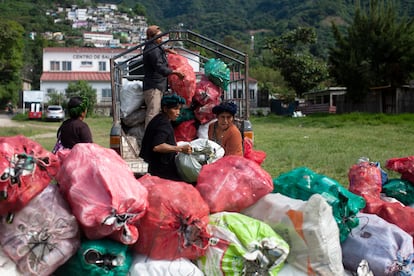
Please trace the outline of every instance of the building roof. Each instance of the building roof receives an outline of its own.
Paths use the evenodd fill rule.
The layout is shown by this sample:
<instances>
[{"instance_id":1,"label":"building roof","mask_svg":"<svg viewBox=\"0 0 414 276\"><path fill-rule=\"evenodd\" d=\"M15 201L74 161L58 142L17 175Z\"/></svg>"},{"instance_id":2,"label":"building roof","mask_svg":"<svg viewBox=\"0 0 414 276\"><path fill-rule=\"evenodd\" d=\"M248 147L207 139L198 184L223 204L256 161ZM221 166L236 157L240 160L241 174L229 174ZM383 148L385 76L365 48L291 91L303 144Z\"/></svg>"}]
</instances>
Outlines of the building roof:
<instances>
[{"instance_id":1,"label":"building roof","mask_svg":"<svg viewBox=\"0 0 414 276\"><path fill-rule=\"evenodd\" d=\"M70 71L72 72L44 72L41 76L40 80L43 81L55 81L60 82L77 81L81 80L90 81L104 82L108 82L111 80L110 76L110 72L76 72Z\"/></svg>"},{"instance_id":2,"label":"building roof","mask_svg":"<svg viewBox=\"0 0 414 276\"><path fill-rule=\"evenodd\" d=\"M43 53L109 53L118 54L123 52L127 50L120 48L115 48L95 47L46 47L48 48L43 48Z\"/></svg>"},{"instance_id":3,"label":"building roof","mask_svg":"<svg viewBox=\"0 0 414 276\"><path fill-rule=\"evenodd\" d=\"M230 79L231 81L235 81L244 79L244 74L239 74L236 72L231 72L230 75ZM253 83L257 82L257 80L249 76L248 80L250 84L250 82L254 82Z\"/></svg>"}]
</instances>

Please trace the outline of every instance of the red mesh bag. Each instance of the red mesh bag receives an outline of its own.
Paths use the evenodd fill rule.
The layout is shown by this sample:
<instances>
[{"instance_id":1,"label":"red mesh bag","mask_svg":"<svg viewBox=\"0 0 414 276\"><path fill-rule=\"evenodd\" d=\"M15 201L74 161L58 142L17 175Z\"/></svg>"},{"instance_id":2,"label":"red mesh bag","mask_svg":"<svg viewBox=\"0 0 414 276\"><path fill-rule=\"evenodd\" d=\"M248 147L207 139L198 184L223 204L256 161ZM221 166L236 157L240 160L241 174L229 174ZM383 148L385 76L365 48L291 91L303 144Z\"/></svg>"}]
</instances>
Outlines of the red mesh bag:
<instances>
[{"instance_id":1,"label":"red mesh bag","mask_svg":"<svg viewBox=\"0 0 414 276\"><path fill-rule=\"evenodd\" d=\"M176 141L184 141L188 142L193 140L197 138L197 129L195 125L195 120L189 120L181 123L177 126L174 129L174 133Z\"/></svg>"},{"instance_id":2,"label":"red mesh bag","mask_svg":"<svg viewBox=\"0 0 414 276\"><path fill-rule=\"evenodd\" d=\"M216 118L215 113L214 115L212 111L213 107L217 105L216 103L208 103L206 104L198 107L194 110L194 114L197 119L201 124L205 124Z\"/></svg>"},{"instance_id":3,"label":"red mesh bag","mask_svg":"<svg viewBox=\"0 0 414 276\"><path fill-rule=\"evenodd\" d=\"M61 168L56 177L60 185L62 193L70 205L74 216L78 219L81 228L88 239L99 239L109 237L124 244L132 244L136 242L139 235L137 225L139 220L144 214L148 205L147 196L147 191L136 179L126 162L113 150L91 143L81 143L75 145L72 149L59 155L62 159Z\"/></svg>"},{"instance_id":4,"label":"red mesh bag","mask_svg":"<svg viewBox=\"0 0 414 276\"><path fill-rule=\"evenodd\" d=\"M207 227L209 220L209 211L208 206L204 201L196 189L191 185L184 182L179 182L160 178L155 176L151 176L147 174L138 180L148 189L149 194L148 198L149 204L148 211L141 220L139 225L140 237L138 241L133 247L136 252L147 255L151 258L156 259L173 260L181 257L191 259L196 259L205 254L210 236L207 231Z\"/></svg>"},{"instance_id":5,"label":"red mesh bag","mask_svg":"<svg viewBox=\"0 0 414 276\"><path fill-rule=\"evenodd\" d=\"M243 142L244 150L244 157L255 162L260 165L262 164L266 157L266 153L263 151L258 150L254 150L253 143L252 139L245 137Z\"/></svg>"},{"instance_id":6,"label":"red mesh bag","mask_svg":"<svg viewBox=\"0 0 414 276\"><path fill-rule=\"evenodd\" d=\"M386 161L386 165L385 166L386 168L397 172L401 174L401 179L403 179L409 181L409 182L414 183L414 156L407 156L409 157L396 158L392 158Z\"/></svg>"},{"instance_id":7,"label":"red mesh bag","mask_svg":"<svg viewBox=\"0 0 414 276\"><path fill-rule=\"evenodd\" d=\"M200 105L204 105L210 103L212 103L216 105L219 104L220 100L221 92L220 88L210 81L207 77L203 76L201 80L197 82L195 92L193 99L193 101L198 103Z\"/></svg>"},{"instance_id":8,"label":"red mesh bag","mask_svg":"<svg viewBox=\"0 0 414 276\"><path fill-rule=\"evenodd\" d=\"M180 79L177 75L173 74L169 75L168 78L169 83L172 90L185 99L187 104L191 103L195 92L196 82L196 77L192 67L186 58L177 54L168 54L168 61L169 67L173 70L179 71L184 74L184 78Z\"/></svg>"},{"instance_id":9,"label":"red mesh bag","mask_svg":"<svg viewBox=\"0 0 414 276\"><path fill-rule=\"evenodd\" d=\"M349 170L348 176L350 184L349 187L349 191L361 196L366 200L366 207L361 211L366 213L375 214L387 221L398 226L409 234L414 237L414 209L403 205L397 202L391 202L383 201L380 196L381 190L381 170L375 164L367 162L362 162L362 163L354 165Z\"/></svg>"},{"instance_id":10,"label":"red mesh bag","mask_svg":"<svg viewBox=\"0 0 414 276\"><path fill-rule=\"evenodd\" d=\"M59 169L60 162L57 156L46 150L38 143L21 135L9 137L0 137L0 215L6 215L14 213L20 210L29 203L29 201L45 189ZM12 219L12 216L8 218Z\"/></svg>"},{"instance_id":11,"label":"red mesh bag","mask_svg":"<svg viewBox=\"0 0 414 276\"><path fill-rule=\"evenodd\" d=\"M215 162L202 167L198 176L196 188L210 207L210 212L214 213L223 211L238 212L254 204L261 198L273 190L273 183L270 174L263 169L255 162L240 156L224 156Z\"/></svg>"},{"instance_id":12,"label":"red mesh bag","mask_svg":"<svg viewBox=\"0 0 414 276\"><path fill-rule=\"evenodd\" d=\"M348 174L349 184L349 191L359 195L369 195L376 198L380 198L380 195L382 188L381 170L375 163L367 162L363 162L353 165L350 169Z\"/></svg>"}]
</instances>

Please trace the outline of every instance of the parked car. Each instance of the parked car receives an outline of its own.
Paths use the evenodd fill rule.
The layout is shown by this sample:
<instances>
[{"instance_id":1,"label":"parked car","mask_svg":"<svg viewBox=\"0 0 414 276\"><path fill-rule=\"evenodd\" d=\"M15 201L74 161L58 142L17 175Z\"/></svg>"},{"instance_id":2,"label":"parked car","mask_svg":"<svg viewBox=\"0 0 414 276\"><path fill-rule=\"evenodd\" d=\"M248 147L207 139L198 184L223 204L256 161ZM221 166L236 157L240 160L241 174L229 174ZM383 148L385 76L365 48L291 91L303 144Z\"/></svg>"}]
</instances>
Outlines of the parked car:
<instances>
[{"instance_id":1,"label":"parked car","mask_svg":"<svg viewBox=\"0 0 414 276\"><path fill-rule=\"evenodd\" d=\"M51 105L47 107L45 118L48 121L63 121L65 117L65 113L63 107L59 105Z\"/></svg>"}]
</instances>

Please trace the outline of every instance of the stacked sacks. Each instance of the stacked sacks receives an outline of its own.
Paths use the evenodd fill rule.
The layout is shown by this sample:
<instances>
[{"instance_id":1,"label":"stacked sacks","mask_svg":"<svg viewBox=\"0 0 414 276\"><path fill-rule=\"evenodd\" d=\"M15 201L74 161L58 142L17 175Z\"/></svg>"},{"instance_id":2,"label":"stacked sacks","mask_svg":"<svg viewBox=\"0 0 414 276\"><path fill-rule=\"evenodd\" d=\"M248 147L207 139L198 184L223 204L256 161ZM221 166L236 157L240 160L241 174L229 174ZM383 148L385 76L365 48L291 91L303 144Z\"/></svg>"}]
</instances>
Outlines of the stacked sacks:
<instances>
[{"instance_id":1,"label":"stacked sacks","mask_svg":"<svg viewBox=\"0 0 414 276\"><path fill-rule=\"evenodd\" d=\"M273 180L274 186L274 191L296 199L308 200L313 194L317 193L322 195L332 207L333 214L340 231L340 242L344 241L348 236L351 229L357 226L359 222L356 215L361 209L365 207L365 202L363 198L347 190L336 181L325 176L316 173L305 167L300 167L283 174Z\"/></svg>"},{"instance_id":2,"label":"stacked sacks","mask_svg":"<svg viewBox=\"0 0 414 276\"><path fill-rule=\"evenodd\" d=\"M242 211L242 213L268 224L275 232L280 234L284 240L288 242L290 249L287 259L287 263L310 275L344 275L344 268L342 264L342 255L339 237L339 230L332 213L332 208L321 195L317 194L313 195L306 201L290 198L278 193L273 193L265 196L253 205Z\"/></svg>"},{"instance_id":3,"label":"stacked sacks","mask_svg":"<svg viewBox=\"0 0 414 276\"><path fill-rule=\"evenodd\" d=\"M15 218L11 224L3 222L0 225L0 243L5 253L16 263L19 270L23 275L49 275L53 273L56 268L63 264L74 254L80 245L79 230L76 219L71 213L69 208L59 192L57 185L49 185L43 191L29 202L25 207L15 214Z\"/></svg>"},{"instance_id":4,"label":"stacked sacks","mask_svg":"<svg viewBox=\"0 0 414 276\"><path fill-rule=\"evenodd\" d=\"M184 78L180 79L177 75L173 74L169 75L168 78L171 88L175 92L185 99L187 104L191 102L195 92L196 83L196 79L195 74L192 67L189 63L187 58L184 57L177 54L170 53L167 58L168 58L168 64L171 69L177 71L184 73Z\"/></svg>"},{"instance_id":5,"label":"stacked sacks","mask_svg":"<svg viewBox=\"0 0 414 276\"><path fill-rule=\"evenodd\" d=\"M0 246L0 271L1 275L14 276L20 276L22 275L18 270L16 265L4 252Z\"/></svg>"},{"instance_id":6,"label":"stacked sacks","mask_svg":"<svg viewBox=\"0 0 414 276\"><path fill-rule=\"evenodd\" d=\"M365 213L375 214L389 222L398 226L412 236L414 236L414 209L410 207L405 206L399 202L391 202L382 200L381 194L382 186L382 181L380 168L375 163L369 162L360 162L360 163L352 165L348 172L349 184L349 190L354 193L362 196L366 201L366 207L361 211Z\"/></svg>"},{"instance_id":7,"label":"stacked sacks","mask_svg":"<svg viewBox=\"0 0 414 276\"><path fill-rule=\"evenodd\" d=\"M56 174L59 169L59 160L54 154L44 149L41 145L34 141L21 135L9 137L0 137L0 216L7 216L10 222L13 218L13 213L17 212L29 203L33 198L44 190Z\"/></svg>"},{"instance_id":8,"label":"stacked sacks","mask_svg":"<svg viewBox=\"0 0 414 276\"><path fill-rule=\"evenodd\" d=\"M289 253L289 247L287 243L265 223L238 213L224 212L211 214L209 227L212 237L208 248L206 254L197 261L198 265L206 275L277 275Z\"/></svg>"},{"instance_id":9,"label":"stacked sacks","mask_svg":"<svg viewBox=\"0 0 414 276\"><path fill-rule=\"evenodd\" d=\"M204 275L202 271L192 262L185 258L180 258L173 260L160 260L152 259L147 256L139 254L134 254L133 261L128 275L133 276L139 276L143 275L148 276L174 276L181 275L202 276Z\"/></svg>"},{"instance_id":10,"label":"stacked sacks","mask_svg":"<svg viewBox=\"0 0 414 276\"><path fill-rule=\"evenodd\" d=\"M77 276L81 275L96 276L106 275L111 276L127 275L131 266L132 260L132 253L128 247L129 246L107 239L101 239L99 240L83 240L80 247L72 258L58 269L54 274L56 276Z\"/></svg>"},{"instance_id":11,"label":"stacked sacks","mask_svg":"<svg viewBox=\"0 0 414 276\"><path fill-rule=\"evenodd\" d=\"M352 230L349 236L342 244L343 259L344 267L351 271L357 271L359 263L362 259L366 260L370 268L376 276L385 275L414 275L414 264L412 260L414 256L413 245L413 240L411 236L396 225L387 222L376 215L360 213L358 216L360 223L357 227Z\"/></svg>"},{"instance_id":12,"label":"stacked sacks","mask_svg":"<svg viewBox=\"0 0 414 276\"><path fill-rule=\"evenodd\" d=\"M220 60L221 59L211 58L204 64L205 74L208 78L210 80L215 84L223 89L223 90L227 90L228 85L230 81L230 70L227 65L227 64Z\"/></svg>"},{"instance_id":13,"label":"stacked sacks","mask_svg":"<svg viewBox=\"0 0 414 276\"><path fill-rule=\"evenodd\" d=\"M388 169L395 171L401 174L401 179L403 179L412 182L410 183L414 183L414 156L407 156L409 157L395 158L387 159L385 167Z\"/></svg>"},{"instance_id":14,"label":"stacked sacks","mask_svg":"<svg viewBox=\"0 0 414 276\"><path fill-rule=\"evenodd\" d=\"M233 212L239 212L257 202L259 199L272 191L273 187L271 176L262 168L257 163L240 156L224 156L215 162L203 166L200 171L197 181L196 189L200 192L202 198L206 201L210 208L211 213L226 211Z\"/></svg>"},{"instance_id":15,"label":"stacked sacks","mask_svg":"<svg viewBox=\"0 0 414 276\"><path fill-rule=\"evenodd\" d=\"M219 145L211 140L199 138L194 140L189 143L192 149L192 154L178 153L175 160L177 168L179 174L183 180L189 183L196 183L199 173L203 165L210 164L216 161L224 156L224 149Z\"/></svg>"},{"instance_id":16,"label":"stacked sacks","mask_svg":"<svg viewBox=\"0 0 414 276\"><path fill-rule=\"evenodd\" d=\"M198 192L193 186L183 182L174 181L153 176L146 174L138 180L148 191L148 200L149 204L148 209L144 216L140 219L139 230L142 234L133 247L134 251L140 254L144 254L153 259L157 259L172 260L182 258L195 259L205 254L210 236L207 229L209 210L208 206L203 200Z\"/></svg>"},{"instance_id":17,"label":"stacked sacks","mask_svg":"<svg viewBox=\"0 0 414 276\"><path fill-rule=\"evenodd\" d=\"M125 244L134 244L137 240L139 235L137 225L140 218L144 215L148 205L147 196L147 191L135 178L131 170L122 158L113 150L91 143L81 143L75 145L72 150L58 152L62 161L60 170L56 177L64 196L70 205L73 213L78 220L83 231L88 239L99 239L108 237Z\"/></svg>"},{"instance_id":18,"label":"stacked sacks","mask_svg":"<svg viewBox=\"0 0 414 276\"><path fill-rule=\"evenodd\" d=\"M145 129L145 119L146 109L142 108L144 104L144 100L143 89L142 81L130 81L123 79L122 86L120 96L120 112L123 128L127 135L136 139L137 146L141 146L142 137L143 137Z\"/></svg>"}]
</instances>

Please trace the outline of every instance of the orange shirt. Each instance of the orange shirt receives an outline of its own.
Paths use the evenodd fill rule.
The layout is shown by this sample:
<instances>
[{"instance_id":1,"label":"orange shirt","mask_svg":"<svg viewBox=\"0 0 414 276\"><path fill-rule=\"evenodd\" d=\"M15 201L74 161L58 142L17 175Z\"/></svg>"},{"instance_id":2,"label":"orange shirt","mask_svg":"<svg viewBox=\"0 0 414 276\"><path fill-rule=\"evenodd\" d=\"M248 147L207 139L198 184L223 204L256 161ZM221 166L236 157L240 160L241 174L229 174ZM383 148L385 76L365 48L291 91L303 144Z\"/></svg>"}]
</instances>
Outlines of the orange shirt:
<instances>
[{"instance_id":1,"label":"orange shirt","mask_svg":"<svg viewBox=\"0 0 414 276\"><path fill-rule=\"evenodd\" d=\"M225 152L225 156L230 155L234 155L243 156L242 139L241 133L239 129L233 124L224 132L223 137L216 137L218 136L214 133L215 131L215 127L213 126L217 123L213 123L209 125L208 136L210 141L211 140L217 143L222 146Z\"/></svg>"}]
</instances>

